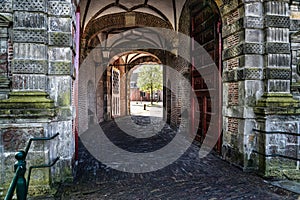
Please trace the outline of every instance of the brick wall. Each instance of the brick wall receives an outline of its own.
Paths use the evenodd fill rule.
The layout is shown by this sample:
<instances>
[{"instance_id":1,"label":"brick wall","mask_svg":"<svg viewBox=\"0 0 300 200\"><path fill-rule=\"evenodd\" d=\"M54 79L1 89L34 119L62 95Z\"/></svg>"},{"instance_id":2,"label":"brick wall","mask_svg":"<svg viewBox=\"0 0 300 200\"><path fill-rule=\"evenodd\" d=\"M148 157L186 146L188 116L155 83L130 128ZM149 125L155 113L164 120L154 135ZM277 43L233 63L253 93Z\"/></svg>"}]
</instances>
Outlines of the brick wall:
<instances>
[{"instance_id":1,"label":"brick wall","mask_svg":"<svg viewBox=\"0 0 300 200\"><path fill-rule=\"evenodd\" d=\"M235 106L239 104L239 83L235 82L233 83L229 83L228 90L228 105L231 106Z\"/></svg>"}]
</instances>

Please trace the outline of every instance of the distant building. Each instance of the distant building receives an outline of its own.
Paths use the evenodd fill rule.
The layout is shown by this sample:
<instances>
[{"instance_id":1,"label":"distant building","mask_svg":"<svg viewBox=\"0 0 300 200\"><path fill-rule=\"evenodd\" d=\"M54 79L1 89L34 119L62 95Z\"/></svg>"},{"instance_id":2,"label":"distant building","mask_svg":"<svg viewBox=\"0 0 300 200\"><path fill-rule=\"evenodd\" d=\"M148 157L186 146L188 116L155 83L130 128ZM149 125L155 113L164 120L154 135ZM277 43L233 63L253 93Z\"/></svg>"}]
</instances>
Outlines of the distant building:
<instances>
[{"instance_id":1,"label":"distant building","mask_svg":"<svg viewBox=\"0 0 300 200\"><path fill-rule=\"evenodd\" d=\"M137 82L139 71L137 70L133 72L131 76L130 89L130 100L133 101L151 101L151 97L150 93L141 91L140 90L137 85ZM162 101L163 91L154 91L153 96L153 100L156 101Z\"/></svg>"}]
</instances>

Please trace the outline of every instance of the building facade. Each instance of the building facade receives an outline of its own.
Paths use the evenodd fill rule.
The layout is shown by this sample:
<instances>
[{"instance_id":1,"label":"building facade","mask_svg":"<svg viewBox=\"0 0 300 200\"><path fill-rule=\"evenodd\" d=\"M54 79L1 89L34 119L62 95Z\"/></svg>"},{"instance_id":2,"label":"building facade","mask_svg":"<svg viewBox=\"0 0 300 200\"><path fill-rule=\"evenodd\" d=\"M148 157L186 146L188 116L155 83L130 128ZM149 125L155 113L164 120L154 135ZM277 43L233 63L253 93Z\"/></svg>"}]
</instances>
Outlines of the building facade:
<instances>
[{"instance_id":1,"label":"building facade","mask_svg":"<svg viewBox=\"0 0 300 200\"><path fill-rule=\"evenodd\" d=\"M197 129L196 139L203 142L215 114L220 113L214 130L220 136L215 148L224 159L248 171L255 171L267 177L299 177L300 131L300 77L299 58L300 2L295 0L174 0L157 1L153 0L138 0L134 1L122 0L37 0L0 0L0 178L0 192L5 193L13 175L14 153L23 148L30 137L48 137L60 132L59 137L47 143L35 143L28 154L28 165L47 163L59 155L60 159L55 168L34 170L30 194L40 194L49 191L51 184L72 179L72 170L77 158L77 144L78 136L89 128L89 124L111 119L114 115L125 116L130 113L130 79L128 75L134 67L147 62L152 62L169 66L178 73L174 76L168 69L164 70L164 92L163 99L165 111L164 118L175 128L185 123L179 111L192 108L192 120ZM199 44L210 56L217 70L213 70L207 64L201 72L196 70L194 60L203 60L195 44ZM165 35L160 32L161 28L186 35L194 40L186 46L186 41ZM198 104L185 97L190 95L180 77L184 76L188 80L196 95ZM219 90L218 96L214 96L209 84ZM193 120L194 114L199 114L199 120ZM211 83L205 82L204 77L209 77ZM169 52L162 48L168 47Z\"/></svg>"}]
</instances>

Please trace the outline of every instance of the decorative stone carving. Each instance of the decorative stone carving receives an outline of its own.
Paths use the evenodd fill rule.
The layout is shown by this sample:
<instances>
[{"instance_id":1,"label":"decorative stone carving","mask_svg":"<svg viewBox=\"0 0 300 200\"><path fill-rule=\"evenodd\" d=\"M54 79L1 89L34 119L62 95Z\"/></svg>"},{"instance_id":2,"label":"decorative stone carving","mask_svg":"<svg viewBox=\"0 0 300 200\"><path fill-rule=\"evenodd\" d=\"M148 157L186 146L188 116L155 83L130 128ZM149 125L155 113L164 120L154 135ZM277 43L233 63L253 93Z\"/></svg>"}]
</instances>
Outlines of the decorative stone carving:
<instances>
[{"instance_id":1,"label":"decorative stone carving","mask_svg":"<svg viewBox=\"0 0 300 200\"><path fill-rule=\"evenodd\" d=\"M267 57L267 67L285 67L289 68L290 67L290 63L291 57L289 54L269 54Z\"/></svg>"},{"instance_id":2,"label":"decorative stone carving","mask_svg":"<svg viewBox=\"0 0 300 200\"><path fill-rule=\"evenodd\" d=\"M4 146L5 151L8 152L15 152L25 148L28 140L32 137L42 137L44 136L44 132L43 128L29 128L21 127L19 128L13 127L11 128L4 128L0 129L0 136L1 134L2 141L0 141ZM31 150L43 150L43 146L39 145L33 144Z\"/></svg>"},{"instance_id":3,"label":"decorative stone carving","mask_svg":"<svg viewBox=\"0 0 300 200\"><path fill-rule=\"evenodd\" d=\"M47 71L47 63L49 63L45 60L14 60L12 64L12 70L14 74L18 73L23 74L45 74Z\"/></svg>"},{"instance_id":4,"label":"decorative stone carving","mask_svg":"<svg viewBox=\"0 0 300 200\"><path fill-rule=\"evenodd\" d=\"M288 17L282 16L268 15L266 16L265 17L265 26L268 27L287 28L291 27L290 26L290 18Z\"/></svg>"},{"instance_id":5,"label":"decorative stone carving","mask_svg":"<svg viewBox=\"0 0 300 200\"><path fill-rule=\"evenodd\" d=\"M244 70L237 70L236 73L236 75L237 73L236 78L238 81L243 80L245 79L245 75Z\"/></svg>"},{"instance_id":6,"label":"decorative stone carving","mask_svg":"<svg viewBox=\"0 0 300 200\"><path fill-rule=\"evenodd\" d=\"M72 8L70 3L65 3L61 1L48 1L48 12L50 15L57 16L63 16L70 17L71 15Z\"/></svg>"},{"instance_id":7,"label":"decorative stone carving","mask_svg":"<svg viewBox=\"0 0 300 200\"><path fill-rule=\"evenodd\" d=\"M269 1L264 3L265 13L267 15L271 15L284 16L288 16L289 12L289 6L288 2L282 1Z\"/></svg>"},{"instance_id":8,"label":"decorative stone carving","mask_svg":"<svg viewBox=\"0 0 300 200\"><path fill-rule=\"evenodd\" d=\"M263 78L263 70L261 69L256 68L250 69L252 68L246 68L245 70L244 68L245 79L248 80L262 80Z\"/></svg>"},{"instance_id":9,"label":"decorative stone carving","mask_svg":"<svg viewBox=\"0 0 300 200\"><path fill-rule=\"evenodd\" d=\"M285 53L288 54L290 53L290 44L288 43L267 43L266 46L266 53L275 54Z\"/></svg>"},{"instance_id":10,"label":"decorative stone carving","mask_svg":"<svg viewBox=\"0 0 300 200\"><path fill-rule=\"evenodd\" d=\"M54 46L66 47L70 47L72 44L71 37L71 33L67 33L55 32L56 33L51 32L50 34L49 32L49 45Z\"/></svg>"},{"instance_id":11,"label":"decorative stone carving","mask_svg":"<svg viewBox=\"0 0 300 200\"><path fill-rule=\"evenodd\" d=\"M47 18L46 14L41 13L25 12L21 11L23 12L16 12L14 15L13 21L14 21L13 25L14 29L22 29L26 30L30 28L41 29L47 29Z\"/></svg>"},{"instance_id":12,"label":"decorative stone carving","mask_svg":"<svg viewBox=\"0 0 300 200\"><path fill-rule=\"evenodd\" d=\"M13 0L13 10L31 11L33 10L36 11L42 11L42 12L46 10L46 4L45 0L25 0L27 1L21 0Z\"/></svg>"},{"instance_id":13,"label":"decorative stone carving","mask_svg":"<svg viewBox=\"0 0 300 200\"><path fill-rule=\"evenodd\" d=\"M234 23L230 25L224 26L223 26L222 30L222 34L223 38L236 32L242 30L244 22L243 19L240 19L238 20Z\"/></svg>"},{"instance_id":14,"label":"decorative stone carving","mask_svg":"<svg viewBox=\"0 0 300 200\"><path fill-rule=\"evenodd\" d=\"M11 12L12 10L12 0L2 0L0 4L0 12L5 12L3 13L7 12Z\"/></svg>"},{"instance_id":15,"label":"decorative stone carving","mask_svg":"<svg viewBox=\"0 0 300 200\"><path fill-rule=\"evenodd\" d=\"M44 76L38 75L40 76L32 75L13 75L13 86L12 84L13 89L17 90L28 91L32 90L37 91L45 91L46 89L46 76Z\"/></svg>"},{"instance_id":16,"label":"decorative stone carving","mask_svg":"<svg viewBox=\"0 0 300 200\"><path fill-rule=\"evenodd\" d=\"M291 71L290 69L286 69L272 68L267 68L266 71L266 78L269 79L276 79L289 80L291 77Z\"/></svg>"},{"instance_id":17,"label":"decorative stone carving","mask_svg":"<svg viewBox=\"0 0 300 200\"><path fill-rule=\"evenodd\" d=\"M244 19L244 27L247 28L251 28L262 29L264 26L264 18L260 17L256 17L246 16Z\"/></svg>"},{"instance_id":18,"label":"decorative stone carving","mask_svg":"<svg viewBox=\"0 0 300 200\"><path fill-rule=\"evenodd\" d=\"M241 55L243 52L243 45L240 45L227 49L224 50L223 55L224 59L227 59L235 57Z\"/></svg>"},{"instance_id":19,"label":"decorative stone carving","mask_svg":"<svg viewBox=\"0 0 300 200\"><path fill-rule=\"evenodd\" d=\"M244 36L246 44L247 43L263 43L264 41L264 34L263 30L259 29L248 29L248 27L245 31L245 36Z\"/></svg>"},{"instance_id":20,"label":"decorative stone carving","mask_svg":"<svg viewBox=\"0 0 300 200\"><path fill-rule=\"evenodd\" d=\"M290 89L290 81L288 80L268 80L267 87L268 92L273 93L289 93Z\"/></svg>"},{"instance_id":21,"label":"decorative stone carving","mask_svg":"<svg viewBox=\"0 0 300 200\"><path fill-rule=\"evenodd\" d=\"M268 27L265 32L266 32L266 41L268 42L277 43L275 42L282 43L288 43L289 41L289 29L285 28L280 28Z\"/></svg>"},{"instance_id":22,"label":"decorative stone carving","mask_svg":"<svg viewBox=\"0 0 300 200\"><path fill-rule=\"evenodd\" d=\"M71 75L71 73L72 63L70 62L51 62L49 68L49 72L47 72L51 75Z\"/></svg>"},{"instance_id":23,"label":"decorative stone carving","mask_svg":"<svg viewBox=\"0 0 300 200\"><path fill-rule=\"evenodd\" d=\"M70 61L72 57L72 53L70 48L51 47L50 46L48 50L49 60L52 61Z\"/></svg>"},{"instance_id":24,"label":"decorative stone carving","mask_svg":"<svg viewBox=\"0 0 300 200\"><path fill-rule=\"evenodd\" d=\"M263 4L260 2L253 2L245 4L245 14L246 16L250 16L261 17L263 14Z\"/></svg>"},{"instance_id":25,"label":"decorative stone carving","mask_svg":"<svg viewBox=\"0 0 300 200\"><path fill-rule=\"evenodd\" d=\"M296 19L298 20L291 20L290 23L290 30L292 31L296 31L300 30L300 20Z\"/></svg>"},{"instance_id":26,"label":"decorative stone carving","mask_svg":"<svg viewBox=\"0 0 300 200\"><path fill-rule=\"evenodd\" d=\"M22 31L18 30L15 30L13 33L13 38L14 42L34 43L47 43L47 32L43 30L26 30Z\"/></svg>"},{"instance_id":27,"label":"decorative stone carving","mask_svg":"<svg viewBox=\"0 0 300 200\"><path fill-rule=\"evenodd\" d=\"M46 60L47 58L47 46L42 44L28 43L15 43L14 46L14 57L15 59L30 60Z\"/></svg>"},{"instance_id":28,"label":"decorative stone carving","mask_svg":"<svg viewBox=\"0 0 300 200\"><path fill-rule=\"evenodd\" d=\"M263 44L257 43L245 43L244 46L244 53L247 54L263 54L264 52L264 48Z\"/></svg>"}]
</instances>

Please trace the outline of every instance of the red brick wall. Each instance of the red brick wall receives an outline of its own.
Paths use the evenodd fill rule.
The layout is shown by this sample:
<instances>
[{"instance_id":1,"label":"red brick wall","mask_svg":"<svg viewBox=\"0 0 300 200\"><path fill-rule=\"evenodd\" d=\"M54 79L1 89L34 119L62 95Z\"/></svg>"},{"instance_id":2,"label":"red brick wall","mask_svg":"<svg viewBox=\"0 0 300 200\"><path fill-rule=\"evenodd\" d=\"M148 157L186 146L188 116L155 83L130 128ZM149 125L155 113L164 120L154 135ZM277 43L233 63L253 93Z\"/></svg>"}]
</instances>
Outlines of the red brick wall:
<instances>
[{"instance_id":1,"label":"red brick wall","mask_svg":"<svg viewBox=\"0 0 300 200\"><path fill-rule=\"evenodd\" d=\"M228 94L228 104L231 106L235 106L239 104L239 84L236 82L232 83L229 83Z\"/></svg>"}]
</instances>

